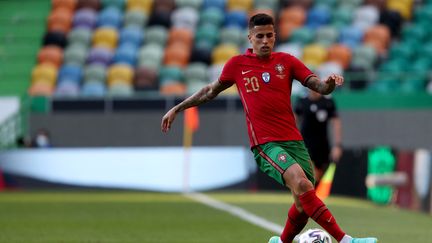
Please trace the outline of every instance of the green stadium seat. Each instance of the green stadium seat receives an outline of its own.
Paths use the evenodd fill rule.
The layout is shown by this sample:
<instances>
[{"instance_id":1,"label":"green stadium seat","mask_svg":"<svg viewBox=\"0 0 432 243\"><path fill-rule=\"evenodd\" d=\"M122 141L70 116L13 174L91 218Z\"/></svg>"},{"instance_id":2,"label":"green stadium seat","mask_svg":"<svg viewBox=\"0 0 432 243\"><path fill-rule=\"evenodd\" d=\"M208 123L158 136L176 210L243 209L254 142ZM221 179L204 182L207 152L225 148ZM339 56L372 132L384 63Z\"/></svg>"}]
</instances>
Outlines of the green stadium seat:
<instances>
[{"instance_id":1,"label":"green stadium seat","mask_svg":"<svg viewBox=\"0 0 432 243\"><path fill-rule=\"evenodd\" d=\"M165 46L168 36L168 31L165 27L161 26L150 26L146 29L145 34L145 41L147 44L151 43L160 45L161 46Z\"/></svg>"},{"instance_id":2,"label":"green stadium seat","mask_svg":"<svg viewBox=\"0 0 432 243\"><path fill-rule=\"evenodd\" d=\"M242 46L244 41L243 31L241 29L233 27L225 27L227 28L222 28L220 31L220 39L221 43L230 44L232 44L238 46Z\"/></svg>"},{"instance_id":3,"label":"green stadium seat","mask_svg":"<svg viewBox=\"0 0 432 243\"><path fill-rule=\"evenodd\" d=\"M69 45L65 50L64 55L64 64L71 64L76 65L83 66L87 58L88 51L87 47L80 44Z\"/></svg>"},{"instance_id":4,"label":"green stadium seat","mask_svg":"<svg viewBox=\"0 0 432 243\"><path fill-rule=\"evenodd\" d=\"M95 82L99 82L104 83L106 78L106 68L104 65L96 63L92 64L90 64L84 67L84 81L87 82L91 82L89 81Z\"/></svg>"},{"instance_id":5,"label":"green stadium seat","mask_svg":"<svg viewBox=\"0 0 432 243\"><path fill-rule=\"evenodd\" d=\"M102 7L105 8L111 7L115 7L119 9L123 10L123 9L125 6L125 1L127 0L101 0L102 2Z\"/></svg>"},{"instance_id":6,"label":"green stadium seat","mask_svg":"<svg viewBox=\"0 0 432 243\"><path fill-rule=\"evenodd\" d=\"M143 28L146 24L148 19L148 15L145 13L139 10L129 10L125 13L124 18L124 25L125 27L130 26L136 26L140 28Z\"/></svg>"},{"instance_id":7,"label":"green stadium seat","mask_svg":"<svg viewBox=\"0 0 432 243\"><path fill-rule=\"evenodd\" d=\"M314 38L314 32L310 29L306 27L299 27L301 28L294 29L291 34L290 39L289 37L290 42L296 42L304 45L308 44L312 42Z\"/></svg>"},{"instance_id":8,"label":"green stadium seat","mask_svg":"<svg viewBox=\"0 0 432 243\"><path fill-rule=\"evenodd\" d=\"M204 0L175 0L176 6L179 8L186 7L190 7L195 9L198 10L201 8L203 1Z\"/></svg>"},{"instance_id":9,"label":"green stadium seat","mask_svg":"<svg viewBox=\"0 0 432 243\"><path fill-rule=\"evenodd\" d=\"M207 82L209 81L208 72L208 67L207 65L203 63L196 62L194 63L190 63L187 67L184 72L184 77L187 82L189 82L189 80L197 80L205 82Z\"/></svg>"},{"instance_id":10,"label":"green stadium seat","mask_svg":"<svg viewBox=\"0 0 432 243\"><path fill-rule=\"evenodd\" d=\"M153 43L149 43L141 47L138 54L138 66L142 66L151 67L157 69L159 69L163 59L164 54L164 50L163 47L157 44Z\"/></svg>"},{"instance_id":11,"label":"green stadium seat","mask_svg":"<svg viewBox=\"0 0 432 243\"><path fill-rule=\"evenodd\" d=\"M68 40L68 45L81 44L79 45L85 46L89 46L91 42L92 36L92 32L90 29L86 28L73 28L69 33L67 38Z\"/></svg>"},{"instance_id":12,"label":"green stadium seat","mask_svg":"<svg viewBox=\"0 0 432 243\"><path fill-rule=\"evenodd\" d=\"M325 25L327 26L323 26L319 27L316 31L315 38L315 42L316 42L326 47L328 47L338 41L339 34L338 30L334 27L330 25Z\"/></svg>"},{"instance_id":13,"label":"green stadium seat","mask_svg":"<svg viewBox=\"0 0 432 243\"><path fill-rule=\"evenodd\" d=\"M122 81L113 81L110 86L109 84L108 91L108 95L116 97L129 97L133 96L134 93L133 86L129 84Z\"/></svg>"}]
</instances>

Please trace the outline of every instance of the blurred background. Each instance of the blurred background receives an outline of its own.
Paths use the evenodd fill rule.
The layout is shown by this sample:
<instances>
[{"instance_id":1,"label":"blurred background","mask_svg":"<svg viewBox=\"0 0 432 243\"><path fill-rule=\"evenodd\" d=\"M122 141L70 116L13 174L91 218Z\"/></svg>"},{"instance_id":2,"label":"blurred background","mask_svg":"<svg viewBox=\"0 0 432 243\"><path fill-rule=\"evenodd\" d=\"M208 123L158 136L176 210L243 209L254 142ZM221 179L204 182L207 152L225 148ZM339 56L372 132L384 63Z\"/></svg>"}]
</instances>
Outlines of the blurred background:
<instances>
[{"instance_id":1,"label":"blurred background","mask_svg":"<svg viewBox=\"0 0 432 243\"><path fill-rule=\"evenodd\" d=\"M343 125L343 140L344 154L334 174L332 194L367 199L382 205L390 204L431 214L432 81L432 0L146 0L30 0L22 1L0 0L0 190L67 187L131 189L168 192L203 191L229 188L258 191L283 189L257 170L250 152L242 106L234 86L215 100L199 107L199 127L193 134L193 147L184 146L183 115L179 116L170 133L160 133L160 121L165 111L206 84L218 78L224 64L230 57L244 52L249 46L247 35L248 17L261 11L275 17L277 32L276 51L287 52L299 58L321 77L334 73L343 74L347 83L333 93ZM296 81L293 90L293 102L305 93L304 88Z\"/></svg>"}]
</instances>

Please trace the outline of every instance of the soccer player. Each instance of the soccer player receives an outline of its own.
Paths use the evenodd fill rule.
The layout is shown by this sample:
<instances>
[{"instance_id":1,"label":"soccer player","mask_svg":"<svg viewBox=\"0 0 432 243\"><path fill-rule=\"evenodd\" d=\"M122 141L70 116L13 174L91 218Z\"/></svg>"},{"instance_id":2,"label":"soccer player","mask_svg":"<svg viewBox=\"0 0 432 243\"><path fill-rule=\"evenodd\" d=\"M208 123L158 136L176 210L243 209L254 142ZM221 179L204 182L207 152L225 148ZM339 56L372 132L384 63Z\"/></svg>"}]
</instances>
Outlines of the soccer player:
<instances>
[{"instance_id":1,"label":"soccer player","mask_svg":"<svg viewBox=\"0 0 432 243\"><path fill-rule=\"evenodd\" d=\"M338 241L344 243L375 243L377 238L353 238L345 233L338 225L334 217L323 202L315 195L313 167L301 135L296 126L290 100L292 83L293 79L300 81L303 85L322 94L330 94L336 86L343 84L343 77L334 74L322 81L297 59L289 54L272 52L275 42L274 20L271 16L264 14L258 14L250 17L248 38L252 46L245 54L232 57L225 65L219 79L207 85L168 111L163 117L161 123L161 130L166 133L170 128L177 114L190 107L200 105L213 99L222 91L236 84L245 112L251 148L260 169L281 184L289 188L293 195L295 202L289 210L286 224L281 236L274 236L270 238L269 243L285 243L292 242L294 238L304 227L310 217L320 225Z\"/></svg>"},{"instance_id":2,"label":"soccer player","mask_svg":"<svg viewBox=\"0 0 432 243\"><path fill-rule=\"evenodd\" d=\"M342 136L341 121L338 114L336 104L331 96L324 96L310 89L307 96L299 98L296 103L294 110L300 124L300 130L307 148L310 156L314 164L316 184L318 184L331 161L338 162L343 153L341 144ZM329 133L328 129L330 123L331 124L332 138L332 143L330 143Z\"/></svg>"}]
</instances>

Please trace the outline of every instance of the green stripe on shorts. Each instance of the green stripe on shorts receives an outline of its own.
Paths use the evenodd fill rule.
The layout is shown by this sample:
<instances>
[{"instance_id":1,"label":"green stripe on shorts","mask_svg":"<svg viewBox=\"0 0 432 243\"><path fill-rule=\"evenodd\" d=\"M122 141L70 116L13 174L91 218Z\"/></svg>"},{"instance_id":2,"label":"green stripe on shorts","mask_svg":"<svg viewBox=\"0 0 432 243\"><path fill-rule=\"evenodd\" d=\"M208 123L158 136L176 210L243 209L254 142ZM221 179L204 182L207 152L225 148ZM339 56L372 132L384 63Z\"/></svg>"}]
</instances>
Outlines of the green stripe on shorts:
<instances>
[{"instance_id":1,"label":"green stripe on shorts","mask_svg":"<svg viewBox=\"0 0 432 243\"><path fill-rule=\"evenodd\" d=\"M261 171L273 178L282 185L285 186L285 182L283 178L283 173L292 165L296 163L300 165L309 180L314 184L315 184L313 164L303 141L286 141L284 142L271 142L256 146L252 150L255 159Z\"/></svg>"}]
</instances>

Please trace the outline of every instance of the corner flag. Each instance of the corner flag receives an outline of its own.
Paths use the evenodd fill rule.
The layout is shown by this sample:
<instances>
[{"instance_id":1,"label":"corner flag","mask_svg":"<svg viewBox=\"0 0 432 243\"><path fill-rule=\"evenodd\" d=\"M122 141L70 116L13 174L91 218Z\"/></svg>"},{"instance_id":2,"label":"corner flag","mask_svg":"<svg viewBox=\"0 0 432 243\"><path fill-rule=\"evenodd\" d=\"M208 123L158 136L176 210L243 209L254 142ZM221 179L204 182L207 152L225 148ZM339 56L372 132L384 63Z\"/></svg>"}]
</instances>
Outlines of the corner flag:
<instances>
[{"instance_id":1,"label":"corner flag","mask_svg":"<svg viewBox=\"0 0 432 243\"><path fill-rule=\"evenodd\" d=\"M330 194L332 184L335 172L336 166L335 162L331 163L323 176L319 184L316 189L316 193L319 199L320 198L322 200L326 199Z\"/></svg>"},{"instance_id":2,"label":"corner flag","mask_svg":"<svg viewBox=\"0 0 432 243\"><path fill-rule=\"evenodd\" d=\"M199 119L198 108L196 107L192 107L187 109L184 111L184 127L183 146L186 147L191 147L192 145L192 140L193 134L199 127Z\"/></svg>"}]
</instances>

